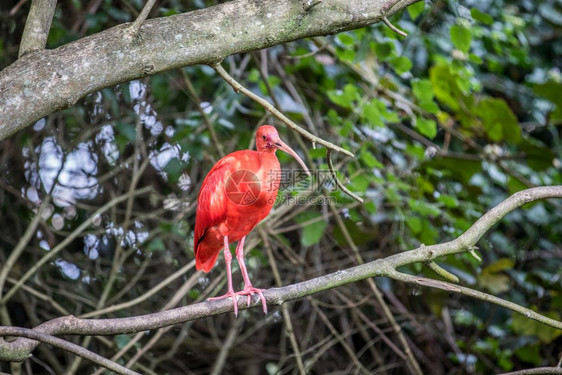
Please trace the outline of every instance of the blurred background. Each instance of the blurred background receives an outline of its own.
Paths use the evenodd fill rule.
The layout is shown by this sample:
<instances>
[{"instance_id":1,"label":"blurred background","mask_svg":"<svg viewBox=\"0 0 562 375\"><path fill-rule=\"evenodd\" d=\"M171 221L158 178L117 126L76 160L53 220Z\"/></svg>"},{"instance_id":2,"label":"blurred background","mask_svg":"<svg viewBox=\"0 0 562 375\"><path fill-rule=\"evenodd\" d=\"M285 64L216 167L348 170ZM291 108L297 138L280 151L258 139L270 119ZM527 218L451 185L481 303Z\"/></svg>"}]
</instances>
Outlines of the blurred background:
<instances>
[{"instance_id":1,"label":"blurred background","mask_svg":"<svg viewBox=\"0 0 562 375\"><path fill-rule=\"evenodd\" d=\"M340 191L326 174L317 173L318 188L308 189L289 173L272 214L247 239L247 263L254 286L265 288L291 284L417 247L453 240L489 209L514 192L533 186L561 184L562 128L562 3L558 1L450 1L418 2L389 20L410 35L403 39L381 23L363 29L296 42L226 58L222 66L243 85L277 106L283 113L314 134L357 154L354 160L340 154L331 155L340 178L349 189L365 199L363 206ZM314 171L327 170L326 152L287 128L246 97L236 93L210 67L196 66L170 71L101 90L82 99L74 107L54 113L0 143L0 262L4 263L14 249L24 249L14 265L7 269L0 299L0 324L31 327L61 315L95 318L134 316L198 302L226 291L223 259L208 275L194 271L193 232L197 194L204 175L221 156L239 149L252 148L255 129L263 123L275 124L283 137ZM486 374L542 366L555 366L560 359L561 332L499 307L469 298L380 278L344 286L275 308L265 317L260 309L222 315L146 333L108 337L66 337L74 342L145 374L401 374L409 372L407 347L426 374ZM438 263L459 277L461 284L510 300L560 320L562 308L562 201L536 202L507 216L478 243L482 263L467 253L439 259ZM53 48L134 19L143 7L143 1L59 0L47 47ZM95 373L95 364L42 344L20 367L24 374L60 374ZM4 0L0 5L0 69L13 64L31 1ZM219 1L186 1L159 0L150 17L163 17L216 5ZM440 278L421 263L402 268L404 272ZM283 169L295 170L299 165L287 154L277 153ZM402 330L402 341L391 325L386 308ZM243 282L234 264L235 290ZM0 363L0 371L10 371L10 363Z\"/></svg>"}]
</instances>

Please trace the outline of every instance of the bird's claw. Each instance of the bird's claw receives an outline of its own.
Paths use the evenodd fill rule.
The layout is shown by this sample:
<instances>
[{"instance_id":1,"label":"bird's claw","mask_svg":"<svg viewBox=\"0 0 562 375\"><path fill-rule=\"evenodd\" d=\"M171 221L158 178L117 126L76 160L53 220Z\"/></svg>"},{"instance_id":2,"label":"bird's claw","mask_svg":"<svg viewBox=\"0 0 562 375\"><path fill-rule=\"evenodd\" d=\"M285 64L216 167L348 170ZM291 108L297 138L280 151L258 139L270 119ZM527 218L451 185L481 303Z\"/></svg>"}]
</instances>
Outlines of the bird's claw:
<instances>
[{"instance_id":1,"label":"bird's claw","mask_svg":"<svg viewBox=\"0 0 562 375\"><path fill-rule=\"evenodd\" d=\"M233 301L234 313L237 318L238 312L238 305L237 296L247 296L247 306L249 307L251 302L251 298L253 294L258 294L259 297L262 303L263 307L264 314L267 314L267 307L266 300L263 294L263 289L256 288L252 286L247 286L243 290L238 292L230 291L225 294L221 296L216 297L208 298L208 300L217 300L227 298L232 298Z\"/></svg>"},{"instance_id":2,"label":"bird's claw","mask_svg":"<svg viewBox=\"0 0 562 375\"><path fill-rule=\"evenodd\" d=\"M264 289L256 288L252 286L246 286L243 291L237 292L242 295L247 295L247 305L249 308L251 301L251 297L254 293L258 295L262 303L264 314L267 314L267 305L266 300L263 294Z\"/></svg>"},{"instance_id":3,"label":"bird's claw","mask_svg":"<svg viewBox=\"0 0 562 375\"><path fill-rule=\"evenodd\" d=\"M209 301L223 299L228 298L232 298L233 302L234 313L237 318L238 313L238 309L237 296L240 292L238 292L230 291L225 294L221 296L208 298Z\"/></svg>"}]
</instances>

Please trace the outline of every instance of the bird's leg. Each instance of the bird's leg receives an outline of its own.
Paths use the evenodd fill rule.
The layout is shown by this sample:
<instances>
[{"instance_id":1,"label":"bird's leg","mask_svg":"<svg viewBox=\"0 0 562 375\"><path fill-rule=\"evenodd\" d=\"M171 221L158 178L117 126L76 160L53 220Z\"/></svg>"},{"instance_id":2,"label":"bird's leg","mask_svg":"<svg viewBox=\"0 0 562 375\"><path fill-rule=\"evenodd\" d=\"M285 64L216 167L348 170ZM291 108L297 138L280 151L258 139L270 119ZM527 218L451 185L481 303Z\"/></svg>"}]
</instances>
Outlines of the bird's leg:
<instances>
[{"instance_id":1,"label":"bird's leg","mask_svg":"<svg viewBox=\"0 0 562 375\"><path fill-rule=\"evenodd\" d=\"M210 298L207 300L214 300L221 299L229 297L233 299L233 303L235 316L237 316L238 312L237 293L235 293L233 289L232 276L231 266L232 260L232 255L229 247L228 236L224 236L224 255L227 273L228 290L226 294L222 296Z\"/></svg>"},{"instance_id":2,"label":"bird's leg","mask_svg":"<svg viewBox=\"0 0 562 375\"><path fill-rule=\"evenodd\" d=\"M256 293L260 297L262 304L264 313L267 314L267 306L265 298L263 294L263 289L255 288L250 281L246 266L244 260L244 251L243 249L246 236L245 236L240 239L237 245L236 250L236 257L238 261L240 269L242 273L244 281L244 289L240 294L247 294L247 304L249 307L250 303L252 294Z\"/></svg>"}]
</instances>

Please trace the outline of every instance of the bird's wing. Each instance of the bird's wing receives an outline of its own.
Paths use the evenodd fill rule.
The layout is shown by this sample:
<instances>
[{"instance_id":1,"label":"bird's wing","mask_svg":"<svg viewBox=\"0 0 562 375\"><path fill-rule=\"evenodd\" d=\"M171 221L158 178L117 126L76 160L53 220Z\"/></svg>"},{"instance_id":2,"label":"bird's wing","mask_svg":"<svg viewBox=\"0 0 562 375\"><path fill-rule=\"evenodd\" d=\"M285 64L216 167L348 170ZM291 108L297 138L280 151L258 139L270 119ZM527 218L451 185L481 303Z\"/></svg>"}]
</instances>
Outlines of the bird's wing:
<instances>
[{"instance_id":1,"label":"bird's wing","mask_svg":"<svg viewBox=\"0 0 562 375\"><path fill-rule=\"evenodd\" d=\"M209 227L217 226L226 219L227 207L226 197L224 187L229 169L226 160L222 159L215 164L204 180L199 193L196 215L196 221L194 233L195 252L197 253L197 245L204 236Z\"/></svg>"}]
</instances>

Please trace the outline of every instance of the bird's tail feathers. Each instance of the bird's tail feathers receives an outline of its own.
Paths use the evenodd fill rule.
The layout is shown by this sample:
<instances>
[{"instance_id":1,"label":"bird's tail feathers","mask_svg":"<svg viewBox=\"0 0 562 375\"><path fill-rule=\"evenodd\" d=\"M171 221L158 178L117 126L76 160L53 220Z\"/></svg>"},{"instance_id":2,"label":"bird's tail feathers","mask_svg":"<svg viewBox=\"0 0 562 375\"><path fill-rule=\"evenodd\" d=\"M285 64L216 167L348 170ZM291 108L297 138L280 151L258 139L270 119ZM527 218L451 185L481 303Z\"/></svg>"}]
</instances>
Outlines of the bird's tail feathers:
<instances>
[{"instance_id":1,"label":"bird's tail feathers","mask_svg":"<svg viewBox=\"0 0 562 375\"><path fill-rule=\"evenodd\" d=\"M196 270L202 270L206 273L210 271L216 262L220 252L220 248L212 248L208 246L203 242L200 242L197 247L196 252Z\"/></svg>"}]
</instances>

